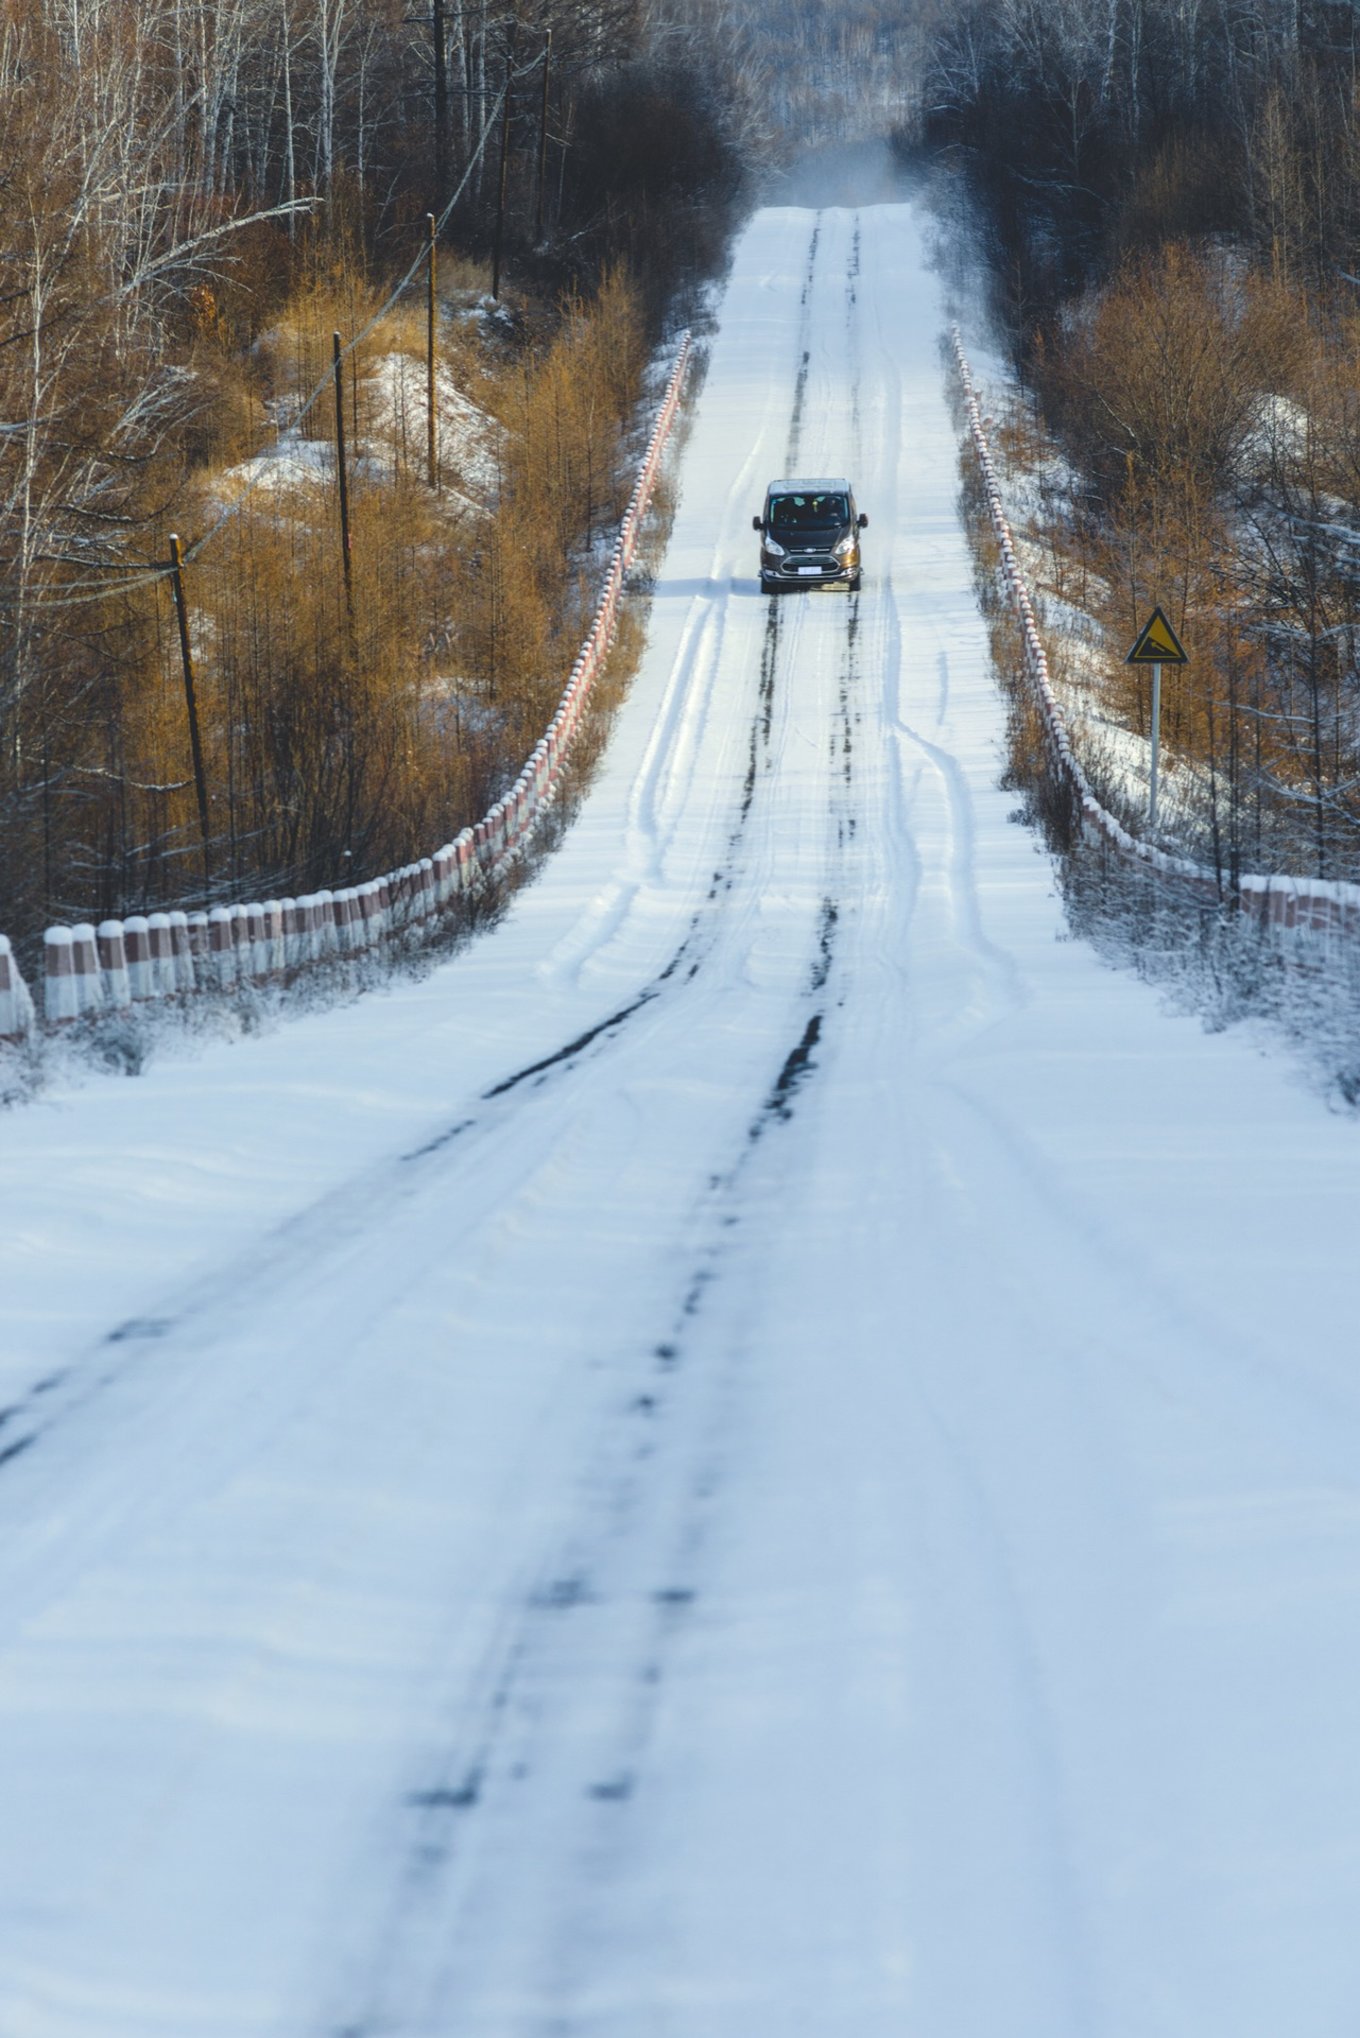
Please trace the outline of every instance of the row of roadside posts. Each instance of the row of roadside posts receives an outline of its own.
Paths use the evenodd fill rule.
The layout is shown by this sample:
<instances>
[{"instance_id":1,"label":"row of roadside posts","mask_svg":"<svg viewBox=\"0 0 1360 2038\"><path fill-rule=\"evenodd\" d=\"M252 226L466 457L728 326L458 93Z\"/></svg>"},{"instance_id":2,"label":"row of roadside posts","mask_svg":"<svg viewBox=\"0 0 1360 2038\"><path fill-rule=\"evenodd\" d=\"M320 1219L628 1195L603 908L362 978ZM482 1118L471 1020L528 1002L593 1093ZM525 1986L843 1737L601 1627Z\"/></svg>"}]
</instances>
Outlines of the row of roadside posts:
<instances>
[{"instance_id":1,"label":"row of roadside posts","mask_svg":"<svg viewBox=\"0 0 1360 2038\"><path fill-rule=\"evenodd\" d=\"M1139 635L1125 662L1132 666L1152 666L1151 737L1151 754L1148 823L1150 829L1156 826L1158 797L1161 696L1161 673L1163 664L1183 666L1188 663L1188 656L1161 607L1157 606Z\"/></svg>"}]
</instances>

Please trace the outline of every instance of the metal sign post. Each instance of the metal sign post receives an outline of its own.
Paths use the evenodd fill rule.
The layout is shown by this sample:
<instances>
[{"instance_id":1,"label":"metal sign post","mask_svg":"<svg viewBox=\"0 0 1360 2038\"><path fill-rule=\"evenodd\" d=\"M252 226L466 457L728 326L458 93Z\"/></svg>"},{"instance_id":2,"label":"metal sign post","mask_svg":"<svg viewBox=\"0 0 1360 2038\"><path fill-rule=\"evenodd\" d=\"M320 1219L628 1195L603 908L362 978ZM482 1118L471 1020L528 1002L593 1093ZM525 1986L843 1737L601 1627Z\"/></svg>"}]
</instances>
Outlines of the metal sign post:
<instances>
[{"instance_id":1,"label":"metal sign post","mask_svg":"<svg viewBox=\"0 0 1360 2038\"><path fill-rule=\"evenodd\" d=\"M1158 606L1139 635L1125 662L1132 665L1151 665L1152 671L1150 788L1148 815L1149 831L1156 826L1158 800L1162 663L1182 665L1188 663L1188 656L1162 610Z\"/></svg>"}]
</instances>

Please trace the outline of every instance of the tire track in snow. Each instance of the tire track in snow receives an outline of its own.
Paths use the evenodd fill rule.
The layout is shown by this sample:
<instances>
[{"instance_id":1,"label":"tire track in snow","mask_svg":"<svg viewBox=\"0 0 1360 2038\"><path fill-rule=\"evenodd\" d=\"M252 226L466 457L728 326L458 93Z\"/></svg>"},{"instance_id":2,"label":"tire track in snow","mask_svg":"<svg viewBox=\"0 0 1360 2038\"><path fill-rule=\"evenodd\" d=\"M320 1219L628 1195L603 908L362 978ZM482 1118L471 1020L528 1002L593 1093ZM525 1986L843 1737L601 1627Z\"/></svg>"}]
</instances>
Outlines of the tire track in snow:
<instances>
[{"instance_id":1,"label":"tire track in snow","mask_svg":"<svg viewBox=\"0 0 1360 2038\"><path fill-rule=\"evenodd\" d=\"M589 1806L619 1809L633 1798L665 1677L667 1654L697 1595L691 1577L701 1518L716 1498L710 1451L668 1437L668 1424L692 1345L739 1238L743 1180L771 1131L792 1124L801 1093L816 1071L827 1010L819 998L832 974L840 909L829 894L822 899L804 994L817 999L747 1125L741 1149L730 1164L712 1175L694 1225L707 1235L677 1302L672 1322L646 1352L625 1413L645 1426L645 1441L636 1442L628 1425L600 1447L607 1464L591 1473L589 1491L613 1495L607 1507L593 1499L566 1545L541 1567L548 1582L525 1597L523 1622L507 1647L507 1667L494 1681L495 1703L471 1757L457 1752L441 1765L441 1780L411 1792L424 1826L442 1820L439 1859L457 1882L453 1856L467 1821L498 1790L510 1806L545 1761L540 1744L566 1731L517 1694L536 1685L558 1691L574 1686L574 1675L545 1666L573 1648L565 1629L589 1632L620 1596L600 1582L610 1569L608 1551L650 1541L639 1533L639 1519L657 1505L639 1468L668 1453L682 1465L687 1496L673 1541L677 1556L658 1582L631 1595L642 1613L633 1621L632 1670L618 1679L625 1715L581 1792ZM763 778L772 771L776 690L801 634L781 622L789 611L768 598L755 712L751 721L740 804L723 866L715 871L706 899L710 907L736 886L740 873L740 846ZM835 808L846 806L852 777L849 699L854 668L856 604L852 598L840 653L830 740ZM409 2011L423 1989L426 2006L447 1998L449 1976L416 1984L401 1978L402 1958L388 1962L388 1984L375 1979L359 2031ZM838 810L830 851L837 863L852 828ZM727 1369L719 1364L700 1400L722 1399ZM446 1918L459 1911L460 1897L450 1888L438 1907ZM798 404L802 400L811 349L801 344ZM619 1024L642 1000L614 1015ZM429 1858L430 1840L426 1829L421 1858ZM461 1902L476 1905L470 1889L463 1889ZM796 435L790 432L790 463L796 456ZM540 1064L510 1080L539 1074Z\"/></svg>"},{"instance_id":2,"label":"tire track in snow","mask_svg":"<svg viewBox=\"0 0 1360 2038\"><path fill-rule=\"evenodd\" d=\"M812 297L815 279L817 258L822 231L822 216L818 213L811 237L807 272L800 297L799 361L790 420L785 472L790 475L796 475L811 359L809 336Z\"/></svg>"},{"instance_id":3,"label":"tire track in snow","mask_svg":"<svg viewBox=\"0 0 1360 2038\"><path fill-rule=\"evenodd\" d=\"M787 1053L760 1108L748 1124L745 1148L728 1169L711 1177L705 1221L709 1236L667 1333L652 1348L661 1377L657 1387L639 1395L633 1405L655 1421L665 1409L666 1383L673 1383L720 1285L725 1262L739 1250L742 1181L769 1132L792 1121L800 1093L815 1071L827 1010L819 1001ZM595 1803L623 1806L632 1799L645 1765L645 1754L664 1683L666 1657L698 1595L693 1584L657 1589L651 1597L666 1613L642 1669L626 1686L632 1695L613 1759L601 1765L608 1775L589 1791ZM853 782L850 696L855 674L858 599L852 596L839 662L835 711L828 737L834 774L831 789L836 822L831 861L838 866L856 825L850 795ZM720 1494L717 1471L719 1424L714 1413L707 1448L697 1454L688 1475L689 1493L674 1540L682 1559L671 1567L674 1575L690 1579L696 1575L704 1524ZM832 973L840 911L834 896L824 896L816 927L816 954L808 974L808 992L815 997L825 989ZM778 597L770 597L760 688L766 711L758 735L768 751L775 682L779 664ZM758 760L757 730L753 725L744 798L747 805L754 797ZM731 1354L716 1383L709 1382L710 1402L720 1403L736 1355ZM574 1929L564 1924L559 1937L564 1948L575 1945ZM790 433L789 471L797 460L797 434ZM583 1562L581 1569L593 1577L600 1567ZM799 355L805 369L811 352L803 345ZM800 402L807 383L800 375Z\"/></svg>"},{"instance_id":4,"label":"tire track in snow","mask_svg":"<svg viewBox=\"0 0 1360 2038\"><path fill-rule=\"evenodd\" d=\"M901 718L897 726L931 768L942 791L948 820L945 832L949 907L960 944L974 963L978 980L989 987L979 1011L969 1013L967 1026L962 1024L963 1012L952 1013L947 1027L952 1041L961 1046L975 1030L1004 1021L1024 1006L1025 994L1013 956L986 934L982 920L975 857L976 833L972 797L965 775L953 752L927 738Z\"/></svg>"},{"instance_id":5,"label":"tire track in snow","mask_svg":"<svg viewBox=\"0 0 1360 2038\"><path fill-rule=\"evenodd\" d=\"M613 1825L644 1787L647 1750L668 1685L670 1658L703 1599L702 1551L720 1491L726 1411L742 1359L739 1345L727 1341L697 1364L693 1346L738 1238L742 1184L769 1134L792 1123L799 1094L814 1071L824 1013L813 1011L746 1128L743 1149L724 1172L712 1178L695 1222L710 1235L678 1300L668 1331L640 1356L633 1390L616 1404L597 1443L580 1518L541 1556L536 1583L521 1588L518 1617L500 1638L479 1680L487 1694L467 1717L438 1766L405 1799L417 1823L382 1952L371 1968L362 2011L336 2026L336 2038L433 2024L457 1996L461 1948L478 1914L478 1888L503 1888L507 1871L495 1859L483 1860L475 1828L479 1818L513 1833L522 1796L542 1786L578 1806L570 1843L597 1856L615 1843L600 1821ZM610 1660L608 1719L580 1721L578 1711L596 1712L590 1663ZM575 1926L562 1919L552 1959L570 1966L576 1941ZM821 930L821 983L829 969L834 913L825 913ZM562 1877L566 1912L580 1876Z\"/></svg>"},{"instance_id":6,"label":"tire track in snow","mask_svg":"<svg viewBox=\"0 0 1360 2038\"><path fill-rule=\"evenodd\" d=\"M776 678L780 660L781 636L778 596L769 597L762 645L756 707L750 729L747 765L736 822L729 836L724 865L714 872L705 900L710 905L736 884L736 861L750 819L759 768L772 769L771 740ZM485 1102L495 1100L529 1080L562 1066L573 1067L580 1054L601 1038L614 1038L629 1019L657 997L662 986L673 978L696 944L701 916L696 916L678 950L657 977L635 998L566 1045L503 1079L483 1094ZM800 299L801 311L797 369L785 464L791 473L796 465L811 357L808 341L811 307L822 228L820 215L810 237L807 269ZM419 1157L465 1128L461 1126L416 1151ZM704 961L702 953L690 963L686 978L691 981ZM706 946L710 953L716 933Z\"/></svg>"},{"instance_id":7,"label":"tire track in snow","mask_svg":"<svg viewBox=\"0 0 1360 2038\"><path fill-rule=\"evenodd\" d=\"M923 741L905 705L915 677L909 671L901 615L911 604L910 588L900 584L888 538L906 530L896 461L891 463L891 499L881 505L884 540L878 618L883 637L879 741L886 764L883 807L870 833L890 850L906 881L889 885L900 897L895 930L903 970L902 1009L913 1038L906 1064L914 1094L919 1088L918 1056L931 1043L957 1041L958 1006L927 1032L922 1025L922 995L911 957L928 946L932 891L938 866L920 796L923 766L944 794L948 816L947 891L954 929L976 977L988 988L987 1011L998 1018L1015 1009L1021 997L1010 958L987 939L977 896L970 794L958 762L947 749L947 694L938 696L937 743ZM1042 1759L1051 1786L1056 1778L1056 1729L1035 1670L1025 1608L1005 1563L1004 1541L978 1476L932 1396L926 1369L918 1359L909 1377L938 1456L937 1485L930 1498L930 1542L941 1536L939 1521L953 1517L952 1551L970 1553L962 1599L970 1610L976 1597L987 1610L969 1622L981 1649L991 1650L990 1673L1010 1695L1005 1728ZM1058 1812L1060 1794L1036 1788L1024 1809L1008 1808L1018 1823L1015 1845L1023 1854L1031 1848L1045 1891L1032 1920L1034 1939L1048 1950L1057 1999L1065 2002L1070 2031L1093 2030L1089 1946L1081 1894ZM884 327L879 278L871 271L865 296L880 365L878 435L881 442L902 448L899 383L881 372L894 360L892 333ZM948 1152L935 1147L933 1119L911 1113L909 1138L925 1145L937 1172L928 1180L931 1161L922 1156L922 1205L933 1209L950 1195L954 1171ZM952 1629L945 1638L951 1660L961 1647ZM917 1334L930 1347L933 1330L922 1325Z\"/></svg>"}]
</instances>

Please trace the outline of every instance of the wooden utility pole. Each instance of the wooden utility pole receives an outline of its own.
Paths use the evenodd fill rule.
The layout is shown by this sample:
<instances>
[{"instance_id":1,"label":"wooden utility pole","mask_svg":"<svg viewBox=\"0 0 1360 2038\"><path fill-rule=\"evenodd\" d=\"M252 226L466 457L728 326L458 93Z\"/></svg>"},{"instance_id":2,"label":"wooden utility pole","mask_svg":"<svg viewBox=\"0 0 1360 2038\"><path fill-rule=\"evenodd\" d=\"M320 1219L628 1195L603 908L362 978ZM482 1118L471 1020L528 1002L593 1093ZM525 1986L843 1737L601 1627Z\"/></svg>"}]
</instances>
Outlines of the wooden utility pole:
<instances>
[{"instance_id":1,"label":"wooden utility pole","mask_svg":"<svg viewBox=\"0 0 1360 2038\"><path fill-rule=\"evenodd\" d=\"M337 467L344 581L347 608L352 622L353 615L352 560L344 416L342 343L339 330L333 333L333 367L335 402Z\"/></svg>"},{"instance_id":2,"label":"wooden utility pole","mask_svg":"<svg viewBox=\"0 0 1360 2038\"><path fill-rule=\"evenodd\" d=\"M436 385L437 251L435 214L427 214L428 245L427 312L427 478L431 490L437 490L439 482L437 437Z\"/></svg>"},{"instance_id":3,"label":"wooden utility pole","mask_svg":"<svg viewBox=\"0 0 1360 2038\"><path fill-rule=\"evenodd\" d=\"M202 840L203 882L206 897L211 877L210 825L206 781L196 701L195 684L184 586L181 544L178 535L170 534L169 541L172 583L176 608L192 759Z\"/></svg>"},{"instance_id":4,"label":"wooden utility pole","mask_svg":"<svg viewBox=\"0 0 1360 2038\"><path fill-rule=\"evenodd\" d=\"M546 39L544 48L536 202L535 237L536 243L542 243L544 231L545 194L547 166L549 103L553 33L550 26L546 31Z\"/></svg>"},{"instance_id":5,"label":"wooden utility pole","mask_svg":"<svg viewBox=\"0 0 1360 2038\"><path fill-rule=\"evenodd\" d=\"M432 0L432 24L434 67L434 144L436 200L441 206L445 199L448 183L448 147L449 101L446 58L445 23L445 0Z\"/></svg>"},{"instance_id":6,"label":"wooden utility pole","mask_svg":"<svg viewBox=\"0 0 1360 2038\"><path fill-rule=\"evenodd\" d=\"M511 83L513 60L513 51L506 61L502 118L497 207L493 247L493 272L491 293L493 300L499 300L505 210L506 204L511 106Z\"/></svg>"}]
</instances>

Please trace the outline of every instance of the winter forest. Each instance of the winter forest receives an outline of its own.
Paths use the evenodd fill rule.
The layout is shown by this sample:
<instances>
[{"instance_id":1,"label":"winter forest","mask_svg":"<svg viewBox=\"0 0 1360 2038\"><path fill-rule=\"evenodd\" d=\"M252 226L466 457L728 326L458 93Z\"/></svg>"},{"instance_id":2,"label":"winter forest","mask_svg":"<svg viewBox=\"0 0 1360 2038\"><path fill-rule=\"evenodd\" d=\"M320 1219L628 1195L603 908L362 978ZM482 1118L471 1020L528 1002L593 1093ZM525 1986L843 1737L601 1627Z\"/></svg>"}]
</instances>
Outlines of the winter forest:
<instances>
[{"instance_id":1,"label":"winter forest","mask_svg":"<svg viewBox=\"0 0 1360 2038\"><path fill-rule=\"evenodd\" d=\"M552 690L578 626L594 538L617 515L621 436L636 404L644 355L685 275L710 266L737 160L712 85L630 1L416 13L385 0L15 1L0 24L0 177L3 187L0 503L0 861L11 931L22 936L43 920L183 897L230 899L239 886L380 867L478 806ZM427 457L427 217L438 214L435 459ZM192 768L170 536L183 543L182 594L199 724L200 772ZM335 519L337 392L349 435L349 555ZM344 355L332 387L333 334Z\"/></svg>"},{"instance_id":2,"label":"winter forest","mask_svg":"<svg viewBox=\"0 0 1360 2038\"><path fill-rule=\"evenodd\" d=\"M1195 678L1168 699L1167 734L1183 764L1174 825L1225 871L1268 862L1328 877L1358 874L1360 736L1352 706L1360 513L1360 125L1352 6L1168 0L811 0L775 11L762 0L430 0L9 0L0 19L0 523L0 893L21 944L49 921L287 891L382 869L485 808L538 728L589 610L597 552L616 518L648 362L721 270L731 227L771 171L801 148L892 133L900 164L925 178L977 252L1019 381L1002 435L1082 683L1111 723L1146 731L1147 689L1113 654L1154 598L1195 641ZM346 525L335 504L345 434Z\"/></svg>"},{"instance_id":3,"label":"winter forest","mask_svg":"<svg viewBox=\"0 0 1360 2038\"><path fill-rule=\"evenodd\" d=\"M1028 485L1048 596L1069 624L1060 656L1089 668L1083 637L1106 646L1096 687L1110 723L1147 731L1148 684L1119 663L1153 601L1195 640L1193 668L1167 698L1165 733L1183 761L1177 831L1196 853L1226 873L1269 867L1333 879L1360 875L1360 729L1356 716L1356 566L1360 543L1360 27L1351 4L1077 0L1077 4L963 5L940 10L932 20L921 138L928 154L953 163L978 210L996 307L1024 384L1005 435L1018 486Z\"/></svg>"}]
</instances>

